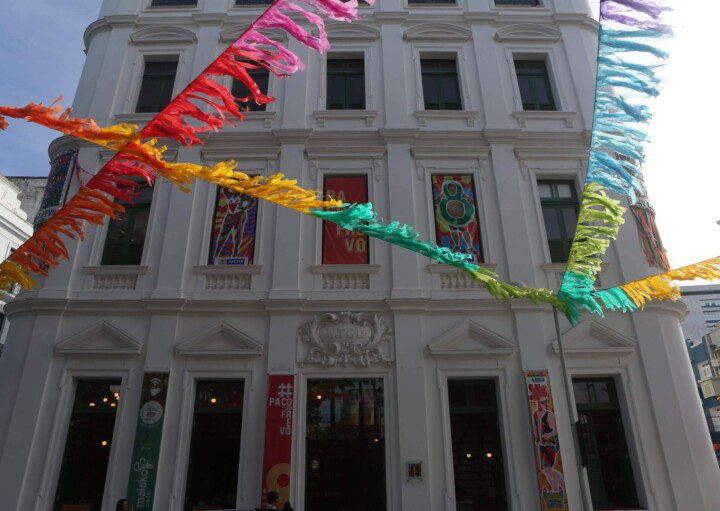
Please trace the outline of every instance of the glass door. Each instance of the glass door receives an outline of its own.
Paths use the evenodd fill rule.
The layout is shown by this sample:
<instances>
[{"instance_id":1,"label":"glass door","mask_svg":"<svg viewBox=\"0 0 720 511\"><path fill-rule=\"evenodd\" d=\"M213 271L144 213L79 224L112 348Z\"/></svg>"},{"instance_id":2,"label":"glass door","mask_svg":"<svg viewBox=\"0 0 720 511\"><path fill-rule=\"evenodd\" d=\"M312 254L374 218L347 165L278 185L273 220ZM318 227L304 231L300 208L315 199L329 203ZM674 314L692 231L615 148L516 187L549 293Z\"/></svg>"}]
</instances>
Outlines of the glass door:
<instances>
[{"instance_id":1,"label":"glass door","mask_svg":"<svg viewBox=\"0 0 720 511\"><path fill-rule=\"evenodd\" d=\"M385 443L384 434L384 388L382 378L372 379L334 379L310 380L307 385L306 468L305 511L384 511L386 507Z\"/></svg>"}]
</instances>

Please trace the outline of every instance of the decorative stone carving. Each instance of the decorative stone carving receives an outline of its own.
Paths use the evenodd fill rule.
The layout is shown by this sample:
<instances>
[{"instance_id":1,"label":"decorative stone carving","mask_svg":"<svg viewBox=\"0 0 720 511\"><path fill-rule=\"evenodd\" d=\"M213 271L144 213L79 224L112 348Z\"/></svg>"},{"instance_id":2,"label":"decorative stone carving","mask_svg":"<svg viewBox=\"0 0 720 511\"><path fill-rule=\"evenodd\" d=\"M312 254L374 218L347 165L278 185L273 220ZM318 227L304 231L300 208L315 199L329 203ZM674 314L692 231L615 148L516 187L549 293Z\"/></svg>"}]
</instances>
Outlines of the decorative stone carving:
<instances>
[{"instance_id":1,"label":"decorative stone carving","mask_svg":"<svg viewBox=\"0 0 720 511\"><path fill-rule=\"evenodd\" d=\"M378 314L341 312L339 313L327 313L318 315L299 327L298 334L301 341L306 347L306 355L301 363L306 364L319 365L323 367L345 366L368 367L375 364L391 365L392 361L387 352L392 330Z\"/></svg>"}]
</instances>

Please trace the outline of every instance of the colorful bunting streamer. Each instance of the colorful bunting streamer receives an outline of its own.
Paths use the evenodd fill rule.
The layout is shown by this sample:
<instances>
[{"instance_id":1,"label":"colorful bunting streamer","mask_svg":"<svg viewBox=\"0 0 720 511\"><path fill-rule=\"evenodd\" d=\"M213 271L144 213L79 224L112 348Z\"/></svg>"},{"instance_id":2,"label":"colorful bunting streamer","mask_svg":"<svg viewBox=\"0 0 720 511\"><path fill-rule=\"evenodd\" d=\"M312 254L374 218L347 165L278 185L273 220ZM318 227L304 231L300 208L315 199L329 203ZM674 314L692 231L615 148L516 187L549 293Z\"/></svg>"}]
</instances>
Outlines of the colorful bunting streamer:
<instances>
[{"instance_id":1,"label":"colorful bunting streamer","mask_svg":"<svg viewBox=\"0 0 720 511\"><path fill-rule=\"evenodd\" d=\"M670 28L661 21L661 14L670 9L652 0L601 0L601 23L599 40L595 107L589 159L584 191L570 255L558 295L569 300L572 305L602 315L603 307L611 309L633 310L637 303L617 290L594 292L593 284L601 269L601 260L612 241L616 239L626 208L606 194L613 192L635 203L637 193L643 191L640 177L647 135L644 125L653 117L645 101L659 94L659 80L655 71L667 57L666 53L652 44L654 40L671 34Z\"/></svg>"}]
</instances>

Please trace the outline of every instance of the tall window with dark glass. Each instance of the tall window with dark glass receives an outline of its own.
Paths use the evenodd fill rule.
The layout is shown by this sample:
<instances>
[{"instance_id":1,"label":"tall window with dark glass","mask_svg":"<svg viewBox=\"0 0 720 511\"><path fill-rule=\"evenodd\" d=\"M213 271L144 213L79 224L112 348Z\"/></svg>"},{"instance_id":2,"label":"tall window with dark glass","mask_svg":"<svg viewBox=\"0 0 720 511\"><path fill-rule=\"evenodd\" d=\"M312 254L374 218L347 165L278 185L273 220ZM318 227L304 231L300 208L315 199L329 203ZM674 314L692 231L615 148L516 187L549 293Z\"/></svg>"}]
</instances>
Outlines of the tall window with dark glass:
<instances>
[{"instance_id":1,"label":"tall window with dark glass","mask_svg":"<svg viewBox=\"0 0 720 511\"><path fill-rule=\"evenodd\" d=\"M457 63L455 59L447 59L421 58L421 64L422 84L425 110L462 110L462 105L458 78Z\"/></svg>"},{"instance_id":2,"label":"tall window with dark glass","mask_svg":"<svg viewBox=\"0 0 720 511\"><path fill-rule=\"evenodd\" d=\"M155 113L159 112L171 101L178 64L177 60L168 60L166 61L146 61L136 108L136 113Z\"/></svg>"},{"instance_id":3,"label":"tall window with dark glass","mask_svg":"<svg viewBox=\"0 0 720 511\"><path fill-rule=\"evenodd\" d=\"M524 60L516 59L514 62L522 104L523 110L528 110L553 111L557 109L556 106L546 62L545 60Z\"/></svg>"},{"instance_id":4,"label":"tall window with dark glass","mask_svg":"<svg viewBox=\"0 0 720 511\"><path fill-rule=\"evenodd\" d=\"M568 181L543 180L538 182L538 187L549 250L552 263L565 263L569 256L577 222L578 212L578 202L574 182Z\"/></svg>"},{"instance_id":5,"label":"tall window with dark glass","mask_svg":"<svg viewBox=\"0 0 720 511\"><path fill-rule=\"evenodd\" d=\"M327 63L327 110L360 110L365 109L365 81L364 58L328 58Z\"/></svg>"},{"instance_id":6,"label":"tall window with dark glass","mask_svg":"<svg viewBox=\"0 0 720 511\"><path fill-rule=\"evenodd\" d=\"M138 265L141 261L147 229L152 198L153 188L143 183L139 187L133 198L132 202L126 202L120 201L125 208L125 212L119 218L110 220L105 241L101 263L103 265Z\"/></svg>"},{"instance_id":7,"label":"tall window with dark glass","mask_svg":"<svg viewBox=\"0 0 720 511\"><path fill-rule=\"evenodd\" d=\"M245 84L238 80L233 80L232 88L231 92L235 98L247 98L248 101L238 102L241 107L245 107L250 111L266 111L266 104L259 104L254 101L249 90ZM265 68L260 67L258 68L247 69L249 76L258 86L262 94L267 94L269 82L269 71Z\"/></svg>"}]
</instances>

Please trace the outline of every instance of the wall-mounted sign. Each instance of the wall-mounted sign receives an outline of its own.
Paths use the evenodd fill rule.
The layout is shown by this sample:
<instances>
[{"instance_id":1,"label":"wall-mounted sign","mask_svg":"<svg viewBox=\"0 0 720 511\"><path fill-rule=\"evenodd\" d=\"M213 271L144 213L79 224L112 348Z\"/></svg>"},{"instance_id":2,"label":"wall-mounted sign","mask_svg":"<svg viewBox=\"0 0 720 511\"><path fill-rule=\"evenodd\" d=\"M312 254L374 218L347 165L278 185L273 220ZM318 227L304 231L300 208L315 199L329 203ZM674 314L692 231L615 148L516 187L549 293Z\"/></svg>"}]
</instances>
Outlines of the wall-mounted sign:
<instances>
[{"instance_id":1,"label":"wall-mounted sign","mask_svg":"<svg viewBox=\"0 0 720 511\"><path fill-rule=\"evenodd\" d=\"M277 509L281 509L288 500L290 496L292 437L293 424L294 374L286 375L269 375L268 400L267 404L262 489L262 506L268 506L267 497L269 492L276 492L278 496L274 503Z\"/></svg>"}]
</instances>

